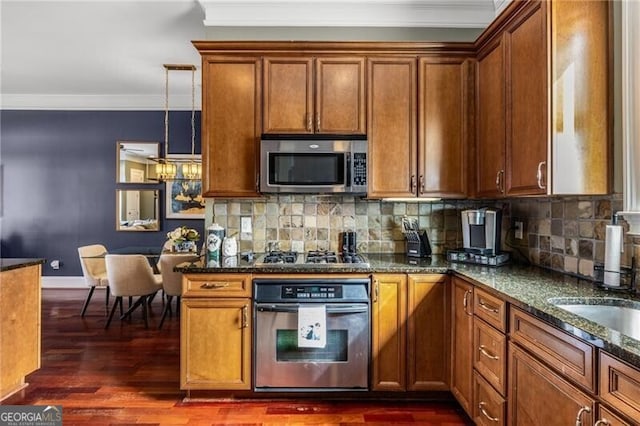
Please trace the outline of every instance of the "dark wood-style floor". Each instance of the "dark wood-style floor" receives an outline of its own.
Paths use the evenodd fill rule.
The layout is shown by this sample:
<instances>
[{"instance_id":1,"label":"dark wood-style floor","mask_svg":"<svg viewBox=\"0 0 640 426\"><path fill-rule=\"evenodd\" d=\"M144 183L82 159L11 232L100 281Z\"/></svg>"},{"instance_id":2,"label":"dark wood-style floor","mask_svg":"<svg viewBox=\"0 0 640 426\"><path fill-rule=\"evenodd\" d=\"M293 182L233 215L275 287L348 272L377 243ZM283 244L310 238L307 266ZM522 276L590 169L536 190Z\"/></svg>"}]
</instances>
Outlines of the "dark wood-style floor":
<instances>
[{"instance_id":1,"label":"dark wood-style floor","mask_svg":"<svg viewBox=\"0 0 640 426\"><path fill-rule=\"evenodd\" d=\"M62 405L64 425L111 425L115 424L176 425L304 425L308 424L341 425L467 425L471 423L456 404L444 402L391 402L290 400L276 401L184 401L185 393L179 389L179 321L175 316L166 320L162 330L156 329L161 317L162 307L160 298L156 298L151 309L149 329L145 329L139 313L135 314L132 322L121 322L116 317L108 330L104 330L104 293L96 292L85 317L79 317L86 291L82 290L60 290L44 289L43 293L42 320L42 368L27 377L30 386L2 402L6 405Z\"/></svg>"}]
</instances>

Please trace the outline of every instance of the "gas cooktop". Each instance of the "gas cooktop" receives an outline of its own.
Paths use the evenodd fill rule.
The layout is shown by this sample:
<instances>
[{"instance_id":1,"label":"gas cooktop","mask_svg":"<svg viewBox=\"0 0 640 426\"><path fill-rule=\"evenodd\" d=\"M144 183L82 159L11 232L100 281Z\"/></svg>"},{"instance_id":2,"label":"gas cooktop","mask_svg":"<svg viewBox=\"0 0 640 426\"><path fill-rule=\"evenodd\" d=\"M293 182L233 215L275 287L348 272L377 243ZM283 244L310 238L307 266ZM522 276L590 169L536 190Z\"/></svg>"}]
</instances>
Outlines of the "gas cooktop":
<instances>
[{"instance_id":1,"label":"gas cooktop","mask_svg":"<svg viewBox=\"0 0 640 426\"><path fill-rule=\"evenodd\" d=\"M334 267L342 267L346 266L353 267L363 267L365 268L370 266L368 260L363 255L354 253L343 253L339 254L331 251L316 250L318 251L309 251L305 253L300 253L288 251L270 251L258 257L255 266L293 266L308 265Z\"/></svg>"}]
</instances>

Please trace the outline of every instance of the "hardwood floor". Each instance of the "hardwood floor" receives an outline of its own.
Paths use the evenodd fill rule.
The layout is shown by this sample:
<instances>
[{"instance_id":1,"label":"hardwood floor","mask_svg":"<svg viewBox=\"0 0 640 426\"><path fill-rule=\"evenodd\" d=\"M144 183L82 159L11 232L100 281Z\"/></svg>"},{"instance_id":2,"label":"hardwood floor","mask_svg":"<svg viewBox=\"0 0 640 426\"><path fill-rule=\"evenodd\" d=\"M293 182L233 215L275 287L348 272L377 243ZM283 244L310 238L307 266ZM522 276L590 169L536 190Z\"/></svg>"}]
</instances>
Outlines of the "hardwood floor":
<instances>
[{"instance_id":1,"label":"hardwood floor","mask_svg":"<svg viewBox=\"0 0 640 426\"><path fill-rule=\"evenodd\" d=\"M136 312L131 322L115 319L108 330L104 330L104 293L96 292L84 318L79 317L86 290L60 290L44 289L42 307L42 368L27 377L29 387L1 402L5 405L62 405L64 425L115 425L134 424L157 425L283 425L287 424L362 425L465 425L472 424L456 404L445 402L390 402L291 400L271 401L182 401L186 394L179 389L179 322L175 315L165 321L162 331L157 329L161 316L162 308L160 297L156 298L150 311L149 329L145 329L140 313Z\"/></svg>"}]
</instances>

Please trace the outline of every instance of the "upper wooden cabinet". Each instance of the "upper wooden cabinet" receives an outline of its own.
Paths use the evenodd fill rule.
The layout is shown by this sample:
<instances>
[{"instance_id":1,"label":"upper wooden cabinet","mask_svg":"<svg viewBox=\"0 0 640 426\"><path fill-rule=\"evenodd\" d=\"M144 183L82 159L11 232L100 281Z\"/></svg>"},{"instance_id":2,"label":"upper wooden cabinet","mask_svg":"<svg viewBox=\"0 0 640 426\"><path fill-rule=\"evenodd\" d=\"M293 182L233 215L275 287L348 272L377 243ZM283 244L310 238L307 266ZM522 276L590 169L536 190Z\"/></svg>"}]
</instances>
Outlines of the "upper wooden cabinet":
<instances>
[{"instance_id":1,"label":"upper wooden cabinet","mask_svg":"<svg viewBox=\"0 0 640 426\"><path fill-rule=\"evenodd\" d=\"M420 58L418 70L418 147L417 151L418 163L418 171L417 196L422 197L454 197L459 198L467 196L467 163L469 128L469 109L471 100L468 95L470 72L472 65L469 59L462 57L449 58L445 57Z\"/></svg>"},{"instance_id":2,"label":"upper wooden cabinet","mask_svg":"<svg viewBox=\"0 0 640 426\"><path fill-rule=\"evenodd\" d=\"M368 196L373 198L394 197L408 197L415 196L417 188L417 127L416 123L417 113L417 59L413 57L376 57L368 59L367 65L368 77L367 83L368 109L367 131L369 146Z\"/></svg>"},{"instance_id":3,"label":"upper wooden cabinet","mask_svg":"<svg viewBox=\"0 0 640 426\"><path fill-rule=\"evenodd\" d=\"M264 61L264 133L316 133L339 134L365 134L365 59L361 57L266 57Z\"/></svg>"},{"instance_id":4,"label":"upper wooden cabinet","mask_svg":"<svg viewBox=\"0 0 640 426\"><path fill-rule=\"evenodd\" d=\"M583 2L578 8L570 1L515 1L480 38L476 86L477 122L477 175L476 196L483 197L558 194L607 194L611 185L610 153L611 147L609 54L609 1Z\"/></svg>"},{"instance_id":5,"label":"upper wooden cabinet","mask_svg":"<svg viewBox=\"0 0 640 426\"><path fill-rule=\"evenodd\" d=\"M203 197L254 197L259 195L257 191L258 164L257 159L258 143L261 130L261 72L262 62L259 57L233 57L213 55L203 55L202 65L203 84L202 131L203 175Z\"/></svg>"}]
</instances>

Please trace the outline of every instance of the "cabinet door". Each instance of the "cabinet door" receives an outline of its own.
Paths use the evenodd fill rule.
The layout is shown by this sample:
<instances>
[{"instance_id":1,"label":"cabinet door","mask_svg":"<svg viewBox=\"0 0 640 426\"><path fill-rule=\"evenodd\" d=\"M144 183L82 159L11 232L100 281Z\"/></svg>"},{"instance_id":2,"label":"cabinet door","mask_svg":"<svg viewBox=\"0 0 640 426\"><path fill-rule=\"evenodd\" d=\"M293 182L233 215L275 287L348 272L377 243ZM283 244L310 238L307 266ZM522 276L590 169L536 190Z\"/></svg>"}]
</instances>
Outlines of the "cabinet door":
<instances>
[{"instance_id":1,"label":"cabinet door","mask_svg":"<svg viewBox=\"0 0 640 426\"><path fill-rule=\"evenodd\" d=\"M507 112L508 134L506 140L506 195L527 195L546 194L546 170L548 135L547 112L547 78L546 21L543 2L533 2L531 7L526 10L506 33L505 41L508 63L506 79L507 83Z\"/></svg>"},{"instance_id":2,"label":"cabinet door","mask_svg":"<svg viewBox=\"0 0 640 426\"><path fill-rule=\"evenodd\" d=\"M509 365L508 420L507 425L533 425L558 426L575 425L579 419L582 425L592 425L595 417L595 401L586 394L575 387L514 344L509 343Z\"/></svg>"},{"instance_id":3,"label":"cabinet door","mask_svg":"<svg viewBox=\"0 0 640 426\"><path fill-rule=\"evenodd\" d=\"M251 57L222 57L204 55L203 61L202 151L203 155L203 195L210 197L254 197L259 195L257 191L257 159L258 140L261 129L261 62L259 58Z\"/></svg>"},{"instance_id":4,"label":"cabinet door","mask_svg":"<svg viewBox=\"0 0 640 426\"><path fill-rule=\"evenodd\" d=\"M473 285L457 277L452 277L452 308L451 363L451 391L468 415L472 415L473 393L473 298Z\"/></svg>"},{"instance_id":5,"label":"cabinet door","mask_svg":"<svg viewBox=\"0 0 640 426\"><path fill-rule=\"evenodd\" d=\"M372 390L401 391L406 390L406 336L405 325L407 301L406 296L407 279L405 274L378 274L373 277L374 286L372 297L372 343L373 365Z\"/></svg>"},{"instance_id":6,"label":"cabinet door","mask_svg":"<svg viewBox=\"0 0 640 426\"><path fill-rule=\"evenodd\" d=\"M315 131L321 133L348 134L365 134L366 130L365 122L366 116L365 79L365 58L316 58L315 126Z\"/></svg>"},{"instance_id":7,"label":"cabinet door","mask_svg":"<svg viewBox=\"0 0 640 426\"><path fill-rule=\"evenodd\" d=\"M251 386L251 320L249 299L198 299L182 298L181 335L181 389L249 390Z\"/></svg>"},{"instance_id":8,"label":"cabinet door","mask_svg":"<svg viewBox=\"0 0 640 426\"><path fill-rule=\"evenodd\" d=\"M445 391L449 389L448 385L450 328L450 305L448 280L446 275L408 275L408 350L407 364L408 370L408 390L416 391L439 390Z\"/></svg>"},{"instance_id":9,"label":"cabinet door","mask_svg":"<svg viewBox=\"0 0 640 426\"><path fill-rule=\"evenodd\" d=\"M264 58L264 92L263 96L264 108L264 133L313 133L313 58Z\"/></svg>"},{"instance_id":10,"label":"cabinet door","mask_svg":"<svg viewBox=\"0 0 640 426\"><path fill-rule=\"evenodd\" d=\"M411 197L417 194L416 116L417 78L415 58L369 58L367 71L368 115L367 121L369 148L368 197Z\"/></svg>"},{"instance_id":11,"label":"cabinet door","mask_svg":"<svg viewBox=\"0 0 640 426\"><path fill-rule=\"evenodd\" d=\"M505 115L504 52L502 38L498 37L497 39L488 44L478 56L476 85L477 107L477 196L482 197L498 197L504 195L505 151Z\"/></svg>"},{"instance_id":12,"label":"cabinet door","mask_svg":"<svg viewBox=\"0 0 640 426\"><path fill-rule=\"evenodd\" d=\"M465 58L421 58L419 64L419 80L418 91L419 95L418 144L418 195L428 197L467 197L467 165L468 105L467 86L469 66Z\"/></svg>"}]
</instances>

